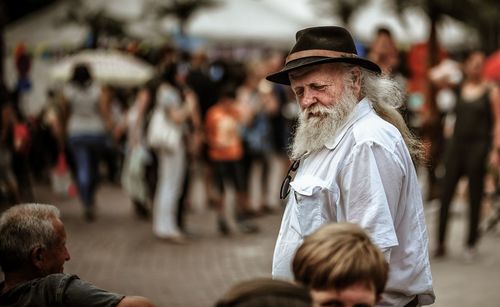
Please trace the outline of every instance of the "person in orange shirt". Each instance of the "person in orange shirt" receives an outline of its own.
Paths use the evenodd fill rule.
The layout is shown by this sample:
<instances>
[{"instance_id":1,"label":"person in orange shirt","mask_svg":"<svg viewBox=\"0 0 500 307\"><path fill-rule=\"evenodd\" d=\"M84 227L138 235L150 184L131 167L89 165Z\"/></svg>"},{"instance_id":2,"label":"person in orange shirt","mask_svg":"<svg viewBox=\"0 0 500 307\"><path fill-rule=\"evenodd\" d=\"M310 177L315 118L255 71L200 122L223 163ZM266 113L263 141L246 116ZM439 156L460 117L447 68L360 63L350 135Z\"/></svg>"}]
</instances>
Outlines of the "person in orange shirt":
<instances>
[{"instance_id":1,"label":"person in orange shirt","mask_svg":"<svg viewBox=\"0 0 500 307\"><path fill-rule=\"evenodd\" d=\"M205 121L207 141L208 145L208 154L213 167L216 183L222 196L222 201L217 205L218 223L218 227L220 232L225 235L238 230L244 233L249 233L257 231L256 227L243 221L236 221L236 210L240 211L244 210L246 201L244 196L243 179L243 171L241 161L243 154L243 149L242 140L240 132L241 121L241 113L236 106L236 88L228 85L221 89L217 103L208 109Z\"/></svg>"}]
</instances>

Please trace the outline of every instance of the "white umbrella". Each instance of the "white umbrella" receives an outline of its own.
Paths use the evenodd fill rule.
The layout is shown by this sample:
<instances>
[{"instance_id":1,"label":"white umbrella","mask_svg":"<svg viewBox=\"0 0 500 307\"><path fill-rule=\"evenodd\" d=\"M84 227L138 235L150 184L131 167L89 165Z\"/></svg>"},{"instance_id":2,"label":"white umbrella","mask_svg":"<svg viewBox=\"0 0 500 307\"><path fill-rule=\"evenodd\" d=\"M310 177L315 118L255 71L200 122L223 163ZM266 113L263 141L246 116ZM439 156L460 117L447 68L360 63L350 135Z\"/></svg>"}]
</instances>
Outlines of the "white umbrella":
<instances>
[{"instance_id":1,"label":"white umbrella","mask_svg":"<svg viewBox=\"0 0 500 307\"><path fill-rule=\"evenodd\" d=\"M53 66L50 72L50 76L53 81L60 82L68 81L71 77L75 64L86 63L90 66L92 75L97 80L106 84L118 86L136 86L141 85L150 80L154 75L154 68L149 64L131 55L115 50L86 50L65 58Z\"/></svg>"},{"instance_id":2,"label":"white umbrella","mask_svg":"<svg viewBox=\"0 0 500 307\"><path fill-rule=\"evenodd\" d=\"M67 7L71 3L63 1L58 1L37 12L30 14L5 27L5 43L9 49L14 48L18 42L23 42L29 48L37 49L52 48L74 48L83 44L88 34L88 27L84 25L70 23L62 25L58 20L67 13Z\"/></svg>"}]
</instances>

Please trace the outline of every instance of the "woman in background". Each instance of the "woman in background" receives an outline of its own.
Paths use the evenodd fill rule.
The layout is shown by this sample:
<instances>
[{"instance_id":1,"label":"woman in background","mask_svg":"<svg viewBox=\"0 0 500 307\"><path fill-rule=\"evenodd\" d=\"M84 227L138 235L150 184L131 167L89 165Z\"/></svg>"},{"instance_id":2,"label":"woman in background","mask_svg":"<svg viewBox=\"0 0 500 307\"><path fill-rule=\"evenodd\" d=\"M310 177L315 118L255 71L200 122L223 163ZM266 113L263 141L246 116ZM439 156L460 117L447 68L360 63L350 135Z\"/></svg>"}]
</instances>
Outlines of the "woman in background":
<instances>
[{"instance_id":1,"label":"woman in background","mask_svg":"<svg viewBox=\"0 0 500 307\"><path fill-rule=\"evenodd\" d=\"M153 231L156 236L164 241L176 244L182 244L186 243L186 238L179 228L177 220L178 203L181 192L185 174L186 164L186 153L184 144L181 137L175 147L167 149L159 148L155 148L158 161L158 181L154 198L153 219ZM177 72L177 65L173 63L164 68L162 81L157 90L156 95L156 106L153 112L165 112L166 117L170 123L170 129L176 129L177 134L183 134L186 121L190 118L196 103L195 99L182 99L182 93L177 84L176 78Z\"/></svg>"},{"instance_id":2,"label":"woman in background","mask_svg":"<svg viewBox=\"0 0 500 307\"><path fill-rule=\"evenodd\" d=\"M469 54L464 63L464 80L458 88L456 110L456 120L454 129L445 158L445 176L443 180L442 193L440 198L441 204L438 233L438 245L435 256L442 257L446 255L446 234L449 217L449 208L459 179L464 175L468 177L469 195L469 217L468 234L464 257L468 260L473 260L477 252L477 244L479 236L478 226L479 222L484 189L484 182L487 166L487 160L489 153L492 160L497 160L500 152L500 90L497 85L493 87L483 80L482 73L485 57L484 53L480 51L474 51Z\"/></svg>"},{"instance_id":3,"label":"woman in background","mask_svg":"<svg viewBox=\"0 0 500 307\"><path fill-rule=\"evenodd\" d=\"M69 106L69 115L67 127L67 135L68 145L75 165L76 179L80 199L83 205L84 211L84 216L87 221L93 221L95 218L95 195L99 177L98 170L98 165L99 159L103 151L113 143L107 132L113 130L113 123L111 119L109 107L110 103L110 92L93 80L89 68L85 63L75 65L72 77L68 84L63 89L63 94L66 102Z\"/></svg>"}]
</instances>

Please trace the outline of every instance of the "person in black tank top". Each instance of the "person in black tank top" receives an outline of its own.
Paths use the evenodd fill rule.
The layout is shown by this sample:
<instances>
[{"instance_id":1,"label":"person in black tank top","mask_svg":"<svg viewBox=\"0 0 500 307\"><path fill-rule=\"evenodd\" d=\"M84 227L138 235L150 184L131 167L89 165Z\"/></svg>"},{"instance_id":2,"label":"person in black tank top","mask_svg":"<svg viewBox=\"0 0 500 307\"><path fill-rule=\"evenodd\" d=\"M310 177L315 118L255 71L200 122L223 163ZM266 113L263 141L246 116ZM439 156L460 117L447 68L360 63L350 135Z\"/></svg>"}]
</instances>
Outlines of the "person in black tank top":
<instances>
[{"instance_id":1,"label":"person in black tank top","mask_svg":"<svg viewBox=\"0 0 500 307\"><path fill-rule=\"evenodd\" d=\"M468 260L472 260L477 252L476 247L479 235L478 227L484 188L484 178L486 174L487 160L494 138L494 126L500 117L497 106L500 102L489 85L483 80L481 75L485 57L483 52L475 51L468 56L464 63L464 81L459 87L457 95L457 102L455 111L456 119L453 136L449 142L445 157L445 168L446 172L442 184L442 192L440 198L441 205L437 235L438 245L435 254L436 258L446 256L446 234L449 217L449 209L457 185L461 176L467 176L468 180L469 200L469 211L468 232L464 257ZM493 154L499 154L495 150Z\"/></svg>"}]
</instances>

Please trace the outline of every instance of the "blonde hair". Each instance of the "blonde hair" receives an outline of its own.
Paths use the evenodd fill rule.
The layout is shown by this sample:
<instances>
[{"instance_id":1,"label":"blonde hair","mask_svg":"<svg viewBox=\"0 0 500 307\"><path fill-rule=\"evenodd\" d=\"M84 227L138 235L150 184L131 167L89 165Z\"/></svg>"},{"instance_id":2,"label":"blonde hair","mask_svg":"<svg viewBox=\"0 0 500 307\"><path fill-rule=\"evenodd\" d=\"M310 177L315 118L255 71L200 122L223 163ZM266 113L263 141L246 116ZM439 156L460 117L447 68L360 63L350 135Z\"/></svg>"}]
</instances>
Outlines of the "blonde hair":
<instances>
[{"instance_id":1,"label":"blonde hair","mask_svg":"<svg viewBox=\"0 0 500 307\"><path fill-rule=\"evenodd\" d=\"M373 244L364 230L355 224L347 223L332 223L324 226L305 238L303 244L299 247L293 260L292 267L296 281L311 289L320 290L336 289L341 290L358 283L363 283L370 289L375 289L377 297L381 295L384 290L388 277L388 264L379 248Z\"/></svg>"}]
</instances>

